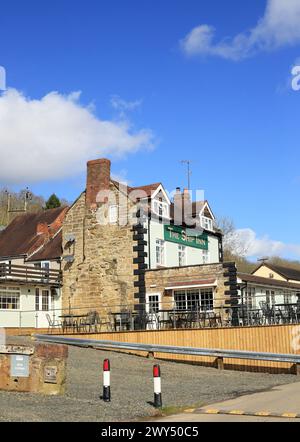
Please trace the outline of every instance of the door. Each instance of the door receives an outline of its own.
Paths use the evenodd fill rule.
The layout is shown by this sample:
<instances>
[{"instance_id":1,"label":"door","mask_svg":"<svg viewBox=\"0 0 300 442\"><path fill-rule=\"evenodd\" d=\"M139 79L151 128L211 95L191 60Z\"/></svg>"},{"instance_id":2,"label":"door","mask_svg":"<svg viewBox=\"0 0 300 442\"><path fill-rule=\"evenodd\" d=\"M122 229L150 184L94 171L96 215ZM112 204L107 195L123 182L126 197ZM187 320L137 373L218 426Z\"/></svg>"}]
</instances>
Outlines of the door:
<instances>
[{"instance_id":1,"label":"door","mask_svg":"<svg viewBox=\"0 0 300 442\"><path fill-rule=\"evenodd\" d=\"M159 314L161 303L161 294L159 293L152 293L146 295L146 302L147 324L147 329L150 330L154 330L158 329L159 321Z\"/></svg>"}]
</instances>

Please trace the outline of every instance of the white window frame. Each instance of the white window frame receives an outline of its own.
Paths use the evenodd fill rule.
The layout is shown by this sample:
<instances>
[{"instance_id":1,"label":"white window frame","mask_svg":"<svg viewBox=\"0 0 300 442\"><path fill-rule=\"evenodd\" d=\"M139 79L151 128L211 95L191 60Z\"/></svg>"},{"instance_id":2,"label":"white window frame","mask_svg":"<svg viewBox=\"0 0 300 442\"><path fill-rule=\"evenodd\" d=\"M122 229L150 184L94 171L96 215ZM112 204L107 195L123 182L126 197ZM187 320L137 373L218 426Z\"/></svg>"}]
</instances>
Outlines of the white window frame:
<instances>
[{"instance_id":1,"label":"white window frame","mask_svg":"<svg viewBox=\"0 0 300 442\"><path fill-rule=\"evenodd\" d=\"M209 231L213 231L213 220L210 218L205 216L201 216L201 224L202 228Z\"/></svg>"},{"instance_id":2,"label":"white window frame","mask_svg":"<svg viewBox=\"0 0 300 442\"><path fill-rule=\"evenodd\" d=\"M209 264L210 262L210 252L207 250L202 250L202 258L203 264Z\"/></svg>"},{"instance_id":3,"label":"white window frame","mask_svg":"<svg viewBox=\"0 0 300 442\"><path fill-rule=\"evenodd\" d=\"M156 246L155 252L156 260L156 265L161 266L165 266L166 258L166 243L164 240L160 239L159 240L157 237L155 246ZM160 258L158 261L158 252L160 255L159 254Z\"/></svg>"},{"instance_id":4,"label":"white window frame","mask_svg":"<svg viewBox=\"0 0 300 442\"><path fill-rule=\"evenodd\" d=\"M109 223L112 224L116 224L118 222L119 216L119 210L118 205L112 205L110 206L109 207Z\"/></svg>"},{"instance_id":5,"label":"white window frame","mask_svg":"<svg viewBox=\"0 0 300 442\"><path fill-rule=\"evenodd\" d=\"M156 200L158 199L154 199L152 203L152 209L155 214L163 218L169 218L169 205L167 202Z\"/></svg>"},{"instance_id":6,"label":"white window frame","mask_svg":"<svg viewBox=\"0 0 300 442\"><path fill-rule=\"evenodd\" d=\"M154 312L154 313L158 313L158 312L161 308L161 293L147 293L146 298L146 312L149 314L153 313L151 310L150 307L151 303L156 304L157 302L158 306L158 310ZM156 297L159 299L156 301L149 299L154 297Z\"/></svg>"},{"instance_id":7,"label":"white window frame","mask_svg":"<svg viewBox=\"0 0 300 442\"><path fill-rule=\"evenodd\" d=\"M183 245L178 245L178 261L179 267L183 267L187 265L187 247ZM183 255L184 259L183 262L181 262L182 257Z\"/></svg>"},{"instance_id":8,"label":"white window frame","mask_svg":"<svg viewBox=\"0 0 300 442\"><path fill-rule=\"evenodd\" d=\"M17 308L5 308L1 307L2 301L0 304L0 310L3 311L8 312L6 311L14 312L21 311L21 289L18 287L1 287L0 290L0 298L4 297L2 298L14 297L18 299L17 304Z\"/></svg>"},{"instance_id":9,"label":"white window frame","mask_svg":"<svg viewBox=\"0 0 300 442\"><path fill-rule=\"evenodd\" d=\"M41 292L40 307L40 311L43 312L49 312L51 307L50 306L50 290L48 289L42 289ZM47 293L47 307L45 310L44 305L44 301L46 293Z\"/></svg>"},{"instance_id":10,"label":"white window frame","mask_svg":"<svg viewBox=\"0 0 300 442\"><path fill-rule=\"evenodd\" d=\"M191 299L188 299L189 296L199 296L199 311L204 312L204 311L209 312L213 312L215 307L215 291L213 287L201 288L200 286L199 288L187 289L179 289L173 290L173 298L174 308L179 307L175 300L175 294L185 298L180 301L181 305L180 310L188 310L188 305L191 304ZM212 308L207 310L202 307L205 303L205 296L209 293L212 297Z\"/></svg>"}]
</instances>

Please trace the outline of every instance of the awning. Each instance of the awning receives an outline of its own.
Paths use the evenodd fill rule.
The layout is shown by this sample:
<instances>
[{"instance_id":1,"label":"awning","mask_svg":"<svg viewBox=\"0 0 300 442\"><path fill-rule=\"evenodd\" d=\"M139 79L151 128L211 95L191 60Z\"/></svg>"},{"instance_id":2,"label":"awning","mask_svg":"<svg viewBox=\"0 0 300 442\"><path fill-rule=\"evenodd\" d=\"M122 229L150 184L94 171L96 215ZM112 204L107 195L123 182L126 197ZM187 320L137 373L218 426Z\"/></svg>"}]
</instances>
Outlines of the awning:
<instances>
[{"instance_id":1,"label":"awning","mask_svg":"<svg viewBox=\"0 0 300 442\"><path fill-rule=\"evenodd\" d=\"M199 288L212 287L217 286L217 280L215 279L208 279L204 280L184 281L173 283L172 286L165 287L165 290L173 290L182 289L195 288Z\"/></svg>"}]
</instances>

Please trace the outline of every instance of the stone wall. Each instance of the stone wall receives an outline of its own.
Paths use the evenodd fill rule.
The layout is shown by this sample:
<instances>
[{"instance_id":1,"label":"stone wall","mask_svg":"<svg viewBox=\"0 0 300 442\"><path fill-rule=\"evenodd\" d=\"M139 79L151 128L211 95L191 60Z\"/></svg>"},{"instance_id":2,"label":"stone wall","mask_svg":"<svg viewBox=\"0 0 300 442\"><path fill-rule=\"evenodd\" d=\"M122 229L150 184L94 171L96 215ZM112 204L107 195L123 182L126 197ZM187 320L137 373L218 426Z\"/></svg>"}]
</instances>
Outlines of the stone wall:
<instances>
[{"instance_id":1,"label":"stone wall","mask_svg":"<svg viewBox=\"0 0 300 442\"><path fill-rule=\"evenodd\" d=\"M0 390L20 392L24 392L39 393L47 395L53 395L64 394L66 381L66 366L68 354L68 347L63 345L53 344L34 344L31 346L24 346L14 345L0 346ZM12 355L28 355L29 359L29 376L25 377L12 376L11 369L11 361ZM46 374L53 374L50 378Z\"/></svg>"},{"instance_id":2,"label":"stone wall","mask_svg":"<svg viewBox=\"0 0 300 442\"><path fill-rule=\"evenodd\" d=\"M163 307L172 307L172 292L164 289L167 287L171 287L183 282L187 284L195 282L195 285L200 282L216 280L215 297L214 307L220 307L225 305L225 300L230 301L230 296L224 292L229 291L228 280L228 276L225 276L227 271L227 264L213 264L184 267L178 267L146 271L146 288L147 294L156 293L162 293L162 302L165 303Z\"/></svg>"},{"instance_id":3,"label":"stone wall","mask_svg":"<svg viewBox=\"0 0 300 442\"><path fill-rule=\"evenodd\" d=\"M134 270L138 267L132 263L136 255L133 251L134 244L132 226L126 223L101 225L98 221L99 212L103 208L102 215L107 216L107 205L98 205L98 212L87 205L84 192L70 209L65 219L63 227L63 237L64 255L74 255L74 263L64 263L63 270L63 309L81 309L77 312L85 313L91 310L97 310L102 318L106 320L109 311L120 311L120 305L134 304ZM115 186L111 183L110 188L113 197L118 201L119 195ZM68 246L66 237L69 234L75 234L75 243ZM121 211L120 216L124 216Z\"/></svg>"}]
</instances>

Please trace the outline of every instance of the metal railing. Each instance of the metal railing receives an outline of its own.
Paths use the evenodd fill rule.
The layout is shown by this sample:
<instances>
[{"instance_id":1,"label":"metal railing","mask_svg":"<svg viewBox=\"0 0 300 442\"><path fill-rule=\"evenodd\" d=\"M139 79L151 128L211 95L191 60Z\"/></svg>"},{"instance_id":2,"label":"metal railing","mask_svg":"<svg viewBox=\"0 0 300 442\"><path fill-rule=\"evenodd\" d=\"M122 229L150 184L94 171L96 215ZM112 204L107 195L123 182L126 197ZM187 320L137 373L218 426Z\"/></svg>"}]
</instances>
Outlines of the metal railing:
<instances>
[{"instance_id":1,"label":"metal railing","mask_svg":"<svg viewBox=\"0 0 300 442\"><path fill-rule=\"evenodd\" d=\"M89 347L97 349L110 349L127 350L152 353L161 353L210 357L221 359L225 358L230 359L255 360L257 361L280 362L285 362L295 364L300 364L300 355L268 353L260 352L247 351L199 348L188 347L166 346L150 344L127 343L111 341L102 341L87 339L69 338L44 335L34 335L34 338L41 342L45 342L77 346L82 347Z\"/></svg>"},{"instance_id":2,"label":"metal railing","mask_svg":"<svg viewBox=\"0 0 300 442\"><path fill-rule=\"evenodd\" d=\"M167 302L139 304L130 303L126 304L110 304L102 303L77 307L70 306L65 308L50 308L46 310L0 310L0 326L4 327L35 328L48 328L49 324L47 318L49 314L52 322L56 324L55 328L59 328L58 324L62 324L60 328L69 333L73 333L89 331L100 332L177 329L192 328L196 329L203 328L260 326L287 324L300 324L300 309L299 304L280 304L273 307L252 309L240 304L233 306L217 304L222 300L215 297L213 306L198 305L188 306L183 309L171 299ZM84 317L91 312L97 312L100 318L98 322L88 327L81 327L82 323L87 323Z\"/></svg>"}]
</instances>

